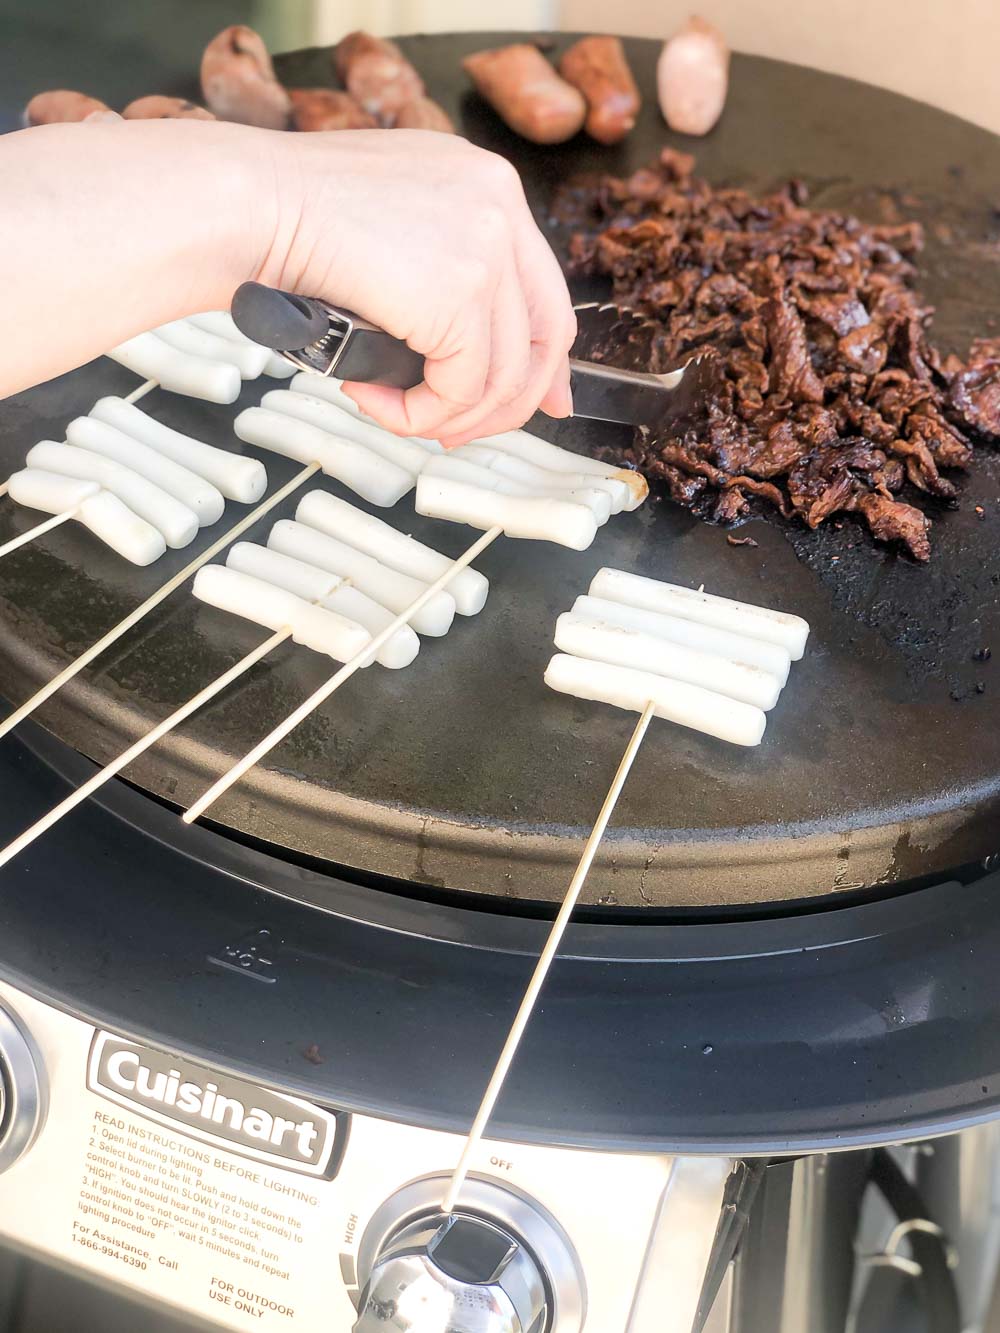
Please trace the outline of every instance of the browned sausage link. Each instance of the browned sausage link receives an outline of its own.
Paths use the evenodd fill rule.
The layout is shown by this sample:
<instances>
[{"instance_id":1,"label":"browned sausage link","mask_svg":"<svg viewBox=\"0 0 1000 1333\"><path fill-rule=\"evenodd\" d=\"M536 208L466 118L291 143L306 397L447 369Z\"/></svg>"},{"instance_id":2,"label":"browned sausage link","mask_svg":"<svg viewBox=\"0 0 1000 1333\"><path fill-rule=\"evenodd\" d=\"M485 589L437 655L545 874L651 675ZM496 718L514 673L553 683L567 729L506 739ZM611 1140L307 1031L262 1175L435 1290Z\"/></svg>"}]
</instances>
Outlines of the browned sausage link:
<instances>
[{"instance_id":1,"label":"browned sausage link","mask_svg":"<svg viewBox=\"0 0 1000 1333\"><path fill-rule=\"evenodd\" d=\"M701 135L711 130L718 120L724 107L728 86L729 50L721 32L705 20L693 16L663 47L657 66L658 98L664 118L672 129L684 134Z\"/></svg>"},{"instance_id":2,"label":"browned sausage link","mask_svg":"<svg viewBox=\"0 0 1000 1333\"><path fill-rule=\"evenodd\" d=\"M344 36L332 50L332 59L336 73L340 80L345 83L350 66L354 59L360 55L388 51L401 56L399 49L394 42L374 36L365 31L357 30Z\"/></svg>"},{"instance_id":3,"label":"browned sausage link","mask_svg":"<svg viewBox=\"0 0 1000 1333\"><path fill-rule=\"evenodd\" d=\"M343 39L334 50L335 67L346 88L368 113L376 117L381 125L392 126L401 108L424 94L425 88L420 75L395 43L363 32L353 32Z\"/></svg>"},{"instance_id":4,"label":"browned sausage link","mask_svg":"<svg viewBox=\"0 0 1000 1333\"><path fill-rule=\"evenodd\" d=\"M200 106L185 99L160 95L149 95L133 101L126 106L121 114L126 119L152 119L159 118L205 120L217 119L211 112Z\"/></svg>"},{"instance_id":5,"label":"browned sausage link","mask_svg":"<svg viewBox=\"0 0 1000 1333\"><path fill-rule=\"evenodd\" d=\"M562 79L536 47L526 43L476 53L465 58L462 64L479 92L493 107L509 127L522 136L537 143L557 143L570 138L580 130L586 117L586 104L580 92Z\"/></svg>"},{"instance_id":6,"label":"browned sausage link","mask_svg":"<svg viewBox=\"0 0 1000 1333\"><path fill-rule=\"evenodd\" d=\"M568 48L559 62L559 70L563 78L583 94L588 107L585 129L592 138L604 144L613 144L624 138L633 127L641 104L640 95L626 58L620 39L613 36L590 36L581 39Z\"/></svg>"},{"instance_id":7,"label":"browned sausage link","mask_svg":"<svg viewBox=\"0 0 1000 1333\"><path fill-rule=\"evenodd\" d=\"M219 33L206 47L201 61L201 82L204 99L213 113L221 119L273 129L287 128L291 105L287 92L276 79L270 57L262 38L252 29L244 25L233 25Z\"/></svg>"},{"instance_id":8,"label":"browned sausage link","mask_svg":"<svg viewBox=\"0 0 1000 1333\"><path fill-rule=\"evenodd\" d=\"M102 101L76 91L62 89L47 91L38 94L30 100L25 109L23 118L25 126L33 126L64 122L80 122L96 112L106 112L110 109Z\"/></svg>"},{"instance_id":9,"label":"browned sausage link","mask_svg":"<svg viewBox=\"0 0 1000 1333\"><path fill-rule=\"evenodd\" d=\"M289 90L292 103L292 121L294 128L300 131L327 131L374 128L377 123L348 92L323 88L294 88Z\"/></svg>"},{"instance_id":10,"label":"browned sausage link","mask_svg":"<svg viewBox=\"0 0 1000 1333\"><path fill-rule=\"evenodd\" d=\"M408 103L401 108L396 118L395 128L422 129L454 134L456 130L451 120L442 107L428 97L419 97Z\"/></svg>"}]
</instances>

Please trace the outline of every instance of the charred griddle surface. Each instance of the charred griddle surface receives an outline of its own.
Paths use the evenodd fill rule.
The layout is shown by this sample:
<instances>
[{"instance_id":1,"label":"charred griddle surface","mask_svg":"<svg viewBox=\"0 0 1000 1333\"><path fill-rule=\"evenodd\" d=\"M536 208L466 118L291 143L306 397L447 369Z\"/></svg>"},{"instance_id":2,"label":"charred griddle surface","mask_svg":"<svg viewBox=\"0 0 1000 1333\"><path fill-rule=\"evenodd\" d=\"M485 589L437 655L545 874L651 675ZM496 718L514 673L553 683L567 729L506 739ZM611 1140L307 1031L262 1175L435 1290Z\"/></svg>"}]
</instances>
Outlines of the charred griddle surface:
<instances>
[{"instance_id":1,"label":"charred griddle surface","mask_svg":"<svg viewBox=\"0 0 1000 1333\"><path fill-rule=\"evenodd\" d=\"M659 723L647 740L589 885L590 900L623 907L758 902L857 890L951 867L996 851L1000 805L1000 728L995 725L1000 649L1000 459L985 450L960 488L961 509L937 514L929 568L874 546L853 520L808 534L770 516L743 527L759 545L732 548L725 534L665 501L610 522L586 554L503 539L478 562L493 582L485 613L424 644L415 665L395 674L371 667L283 743L215 812L231 828L299 854L431 886L524 899L559 899L633 724L624 714L547 692L541 682L555 620L604 563L797 611L814 625L809 652L794 673L759 749L747 752ZM809 182L812 202L875 220L915 216L928 232L923 284L943 352L963 351L1000 313L999 141L982 130L913 102L854 83L775 62L736 57L729 105L719 129L697 146L699 170L708 180L762 190L796 174ZM0 563L0 692L17 703L187 561L191 552L172 553L149 570L132 570L70 523ZM83 752L104 761L257 643L263 632L179 594L46 707L40 719ZM627 175L667 145L693 147L664 131L651 96L656 44L630 41L628 51L647 102L633 136L611 151L581 140L545 151L515 140L464 87L459 58L494 38L477 35L410 39L405 45L435 96L475 140L510 155L525 177L532 206L543 219L558 183L588 170ZM130 777L159 796L185 806L329 673L325 660L288 646L142 760ZM11 471L38 438L60 438L67 420L104 393L127 391L136 381L118 366L102 361L0 406L0 468ZM146 405L170 424L217 443L229 442L233 411L157 393ZM472 540L471 530L415 518L405 498L391 520L455 555ZM308 51L278 62L283 77L304 87L329 80L328 54ZM622 438L613 426L540 424L549 438L592 449ZM4 500L0 505L0 542L32 521ZM273 485L291 475L293 466L268 458ZM250 385L243 403L256 401L267 385ZM974 660L989 645L993 661Z\"/></svg>"}]
</instances>

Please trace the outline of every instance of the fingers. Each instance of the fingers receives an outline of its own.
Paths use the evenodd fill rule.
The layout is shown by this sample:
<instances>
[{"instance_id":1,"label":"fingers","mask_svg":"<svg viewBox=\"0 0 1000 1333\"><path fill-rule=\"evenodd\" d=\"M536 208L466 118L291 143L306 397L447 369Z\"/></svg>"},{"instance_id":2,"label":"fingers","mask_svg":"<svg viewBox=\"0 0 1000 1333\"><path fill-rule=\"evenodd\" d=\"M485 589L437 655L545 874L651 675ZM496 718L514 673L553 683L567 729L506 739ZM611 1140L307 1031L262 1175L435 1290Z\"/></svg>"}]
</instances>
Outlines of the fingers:
<instances>
[{"instance_id":1,"label":"fingers","mask_svg":"<svg viewBox=\"0 0 1000 1333\"><path fill-rule=\"evenodd\" d=\"M527 296L532 327L533 385L539 389L538 401L532 410L540 409L550 415L560 417L572 415L572 404L569 389L568 355L577 335L577 323L568 289L556 257L536 226L525 202L521 224L522 234L519 252L522 280Z\"/></svg>"},{"instance_id":2,"label":"fingers","mask_svg":"<svg viewBox=\"0 0 1000 1333\"><path fill-rule=\"evenodd\" d=\"M449 448L479 437L520 427L537 409L558 417L572 414L568 354L576 333L576 324L567 287L557 260L534 222L517 177L507 168L495 173L494 186L501 202L477 217L467 254L448 263L451 276L448 290L434 292L444 328L424 328L409 342L425 356L425 383L407 391L354 383L344 387L362 410L397 434L438 438Z\"/></svg>"},{"instance_id":3,"label":"fingers","mask_svg":"<svg viewBox=\"0 0 1000 1333\"><path fill-rule=\"evenodd\" d=\"M570 369L568 357L561 363L544 398L539 405L539 410L550 416L558 418L573 416L572 394L570 384Z\"/></svg>"},{"instance_id":4,"label":"fingers","mask_svg":"<svg viewBox=\"0 0 1000 1333\"><path fill-rule=\"evenodd\" d=\"M477 417L470 413L470 420L450 423L448 435L440 437L446 448L455 448L478 437L500 433L520 427L539 409L554 417L564 417L572 414L568 353L576 334L576 320L558 262L534 224L525 206L527 226L522 229L522 244L517 256L519 283L527 305L530 336L529 367L518 395L496 404L484 403L485 410Z\"/></svg>"},{"instance_id":5,"label":"fingers","mask_svg":"<svg viewBox=\"0 0 1000 1333\"><path fill-rule=\"evenodd\" d=\"M407 390L349 382L343 386L360 408L387 429L399 435L413 435L436 438L449 422L479 404L485 394L492 362L492 302L492 298L483 300L481 308L470 301L461 313L461 322L447 332L436 346L424 349L425 361L425 377L422 384Z\"/></svg>"},{"instance_id":6,"label":"fingers","mask_svg":"<svg viewBox=\"0 0 1000 1333\"><path fill-rule=\"evenodd\" d=\"M569 384L568 352L576 336L576 321L567 287L556 257L535 224L519 186L513 212L513 242L519 284L527 307L530 332L529 370L519 394L488 408L476 421L452 423L449 435L441 441L451 449L478 436L495 434L520 427L539 409L556 418L572 415L572 403Z\"/></svg>"},{"instance_id":7,"label":"fingers","mask_svg":"<svg viewBox=\"0 0 1000 1333\"><path fill-rule=\"evenodd\" d=\"M489 423L498 417L515 415L528 387L532 368L531 347L531 329L525 296L513 256L508 256L503 279L497 289L491 314L492 339L490 368L483 397L473 408L449 419L437 434L446 447L453 447L460 438L469 439L491 432Z\"/></svg>"}]
</instances>

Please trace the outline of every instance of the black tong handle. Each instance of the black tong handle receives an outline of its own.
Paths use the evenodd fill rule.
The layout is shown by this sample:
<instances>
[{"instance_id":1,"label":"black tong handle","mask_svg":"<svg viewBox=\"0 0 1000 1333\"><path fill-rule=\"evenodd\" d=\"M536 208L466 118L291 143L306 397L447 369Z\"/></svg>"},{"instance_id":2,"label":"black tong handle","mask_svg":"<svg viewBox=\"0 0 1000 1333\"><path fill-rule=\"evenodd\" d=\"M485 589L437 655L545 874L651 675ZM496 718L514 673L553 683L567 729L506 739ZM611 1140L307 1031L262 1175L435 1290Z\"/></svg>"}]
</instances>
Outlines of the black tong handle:
<instances>
[{"instance_id":1,"label":"black tong handle","mask_svg":"<svg viewBox=\"0 0 1000 1333\"><path fill-rule=\"evenodd\" d=\"M231 308L232 317L240 331L251 340L276 351L301 350L325 337L329 331L329 315L319 301L278 290L253 282L246 282L239 287L234 295Z\"/></svg>"},{"instance_id":2,"label":"black tong handle","mask_svg":"<svg viewBox=\"0 0 1000 1333\"><path fill-rule=\"evenodd\" d=\"M424 358L403 342L359 316L315 298L307 298L250 282L242 284L234 294L231 310L234 321L245 337L279 352L300 367L320 374L335 373L338 378L407 389L422 383L424 375Z\"/></svg>"}]
</instances>

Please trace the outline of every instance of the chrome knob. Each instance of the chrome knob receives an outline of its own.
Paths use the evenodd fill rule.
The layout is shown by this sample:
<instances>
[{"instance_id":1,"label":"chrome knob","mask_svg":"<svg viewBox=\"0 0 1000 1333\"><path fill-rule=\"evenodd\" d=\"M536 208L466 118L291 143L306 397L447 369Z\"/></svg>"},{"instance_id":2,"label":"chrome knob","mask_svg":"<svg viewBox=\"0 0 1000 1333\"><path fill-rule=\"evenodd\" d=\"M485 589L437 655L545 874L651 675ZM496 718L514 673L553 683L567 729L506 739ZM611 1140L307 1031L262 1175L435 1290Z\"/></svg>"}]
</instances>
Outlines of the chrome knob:
<instances>
[{"instance_id":1,"label":"chrome knob","mask_svg":"<svg viewBox=\"0 0 1000 1333\"><path fill-rule=\"evenodd\" d=\"M451 1215L442 1214L440 1206L449 1182L449 1175L434 1175L411 1182L384 1202L367 1223L358 1252L358 1279L362 1288L354 1333L581 1333L586 1309L586 1287L574 1247L556 1219L537 1202L509 1185L473 1175L464 1183L458 1209Z\"/></svg>"},{"instance_id":2,"label":"chrome knob","mask_svg":"<svg viewBox=\"0 0 1000 1333\"><path fill-rule=\"evenodd\" d=\"M8 1010L0 1005L0 1173L12 1166L30 1147L41 1124L44 1109L43 1092L37 1060L28 1036Z\"/></svg>"},{"instance_id":3,"label":"chrome knob","mask_svg":"<svg viewBox=\"0 0 1000 1333\"><path fill-rule=\"evenodd\" d=\"M354 1333L385 1333L390 1329L408 1333L540 1333L547 1323L547 1303L544 1281L537 1266L520 1241L495 1224L470 1214L456 1213L450 1216L437 1215L412 1222L397 1233L376 1263L361 1298L360 1314Z\"/></svg>"}]
</instances>

